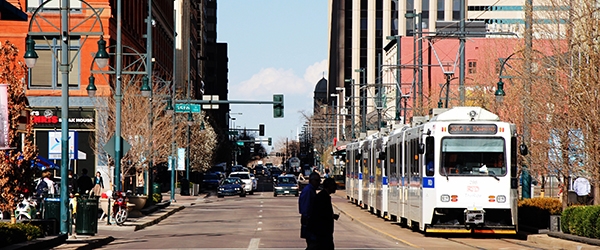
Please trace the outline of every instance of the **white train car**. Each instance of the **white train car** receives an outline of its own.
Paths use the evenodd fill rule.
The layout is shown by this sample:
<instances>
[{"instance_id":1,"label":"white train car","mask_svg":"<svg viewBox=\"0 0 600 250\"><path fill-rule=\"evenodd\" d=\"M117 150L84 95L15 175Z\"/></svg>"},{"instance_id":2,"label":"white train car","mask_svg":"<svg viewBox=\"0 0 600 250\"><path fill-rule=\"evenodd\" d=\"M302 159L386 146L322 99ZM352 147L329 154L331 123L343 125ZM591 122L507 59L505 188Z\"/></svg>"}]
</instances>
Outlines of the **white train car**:
<instances>
[{"instance_id":1,"label":"white train car","mask_svg":"<svg viewBox=\"0 0 600 250\"><path fill-rule=\"evenodd\" d=\"M387 219L398 221L407 226L426 233L480 233L513 234L517 232L517 147L516 125L500 121L498 116L484 109L476 107L457 107L441 113L427 121L415 117L413 125L396 129L386 136L377 134L347 146L348 164L352 165L351 171L359 173L359 178L350 180L354 185L346 185L351 200L362 207ZM523 144L521 153L526 154L527 149Z\"/></svg>"},{"instance_id":2,"label":"white train car","mask_svg":"<svg viewBox=\"0 0 600 250\"><path fill-rule=\"evenodd\" d=\"M358 141L347 144L346 151L346 164L347 168L346 173L346 191L348 198L352 203L359 204L362 193L362 174L360 173L362 158L360 154L361 150L362 141Z\"/></svg>"},{"instance_id":3,"label":"white train car","mask_svg":"<svg viewBox=\"0 0 600 250\"><path fill-rule=\"evenodd\" d=\"M387 219L388 213L388 189L387 164L385 152L388 137L382 134L374 137L371 150L371 160L373 167L373 190L371 200L375 200L372 207L372 212Z\"/></svg>"}]
</instances>

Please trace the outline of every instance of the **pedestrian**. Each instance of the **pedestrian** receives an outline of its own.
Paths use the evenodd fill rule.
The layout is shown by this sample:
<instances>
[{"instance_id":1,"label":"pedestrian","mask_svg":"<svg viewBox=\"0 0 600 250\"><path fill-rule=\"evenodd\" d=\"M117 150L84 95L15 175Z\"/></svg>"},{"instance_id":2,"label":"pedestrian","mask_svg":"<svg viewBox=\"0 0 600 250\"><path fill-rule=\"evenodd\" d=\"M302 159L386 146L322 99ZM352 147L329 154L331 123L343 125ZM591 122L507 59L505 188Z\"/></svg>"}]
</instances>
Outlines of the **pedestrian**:
<instances>
[{"instance_id":1,"label":"pedestrian","mask_svg":"<svg viewBox=\"0 0 600 250\"><path fill-rule=\"evenodd\" d=\"M78 192L77 185L77 177L78 176L74 175L72 170L69 170L68 173L68 193L73 195Z\"/></svg>"},{"instance_id":2,"label":"pedestrian","mask_svg":"<svg viewBox=\"0 0 600 250\"><path fill-rule=\"evenodd\" d=\"M100 196L104 187L103 183L103 179L100 172L98 171L97 170L96 175L94 178L94 186L93 190L92 190L95 196Z\"/></svg>"},{"instance_id":3,"label":"pedestrian","mask_svg":"<svg viewBox=\"0 0 600 250\"><path fill-rule=\"evenodd\" d=\"M143 171L140 167L140 169L137 169L136 178L136 194L139 195L143 195L144 193L144 183L145 185Z\"/></svg>"},{"instance_id":4,"label":"pedestrian","mask_svg":"<svg viewBox=\"0 0 600 250\"><path fill-rule=\"evenodd\" d=\"M334 213L330 195L336 193L337 186L333 178L326 178L323 182L323 190L318 193L315 198L309 224L309 229L316 237L316 249L323 250L331 250L335 248L334 245L333 235L334 231L334 220L339 219L339 214Z\"/></svg>"},{"instance_id":5,"label":"pedestrian","mask_svg":"<svg viewBox=\"0 0 600 250\"><path fill-rule=\"evenodd\" d=\"M310 232L309 227L310 217L312 213L314 200L316 196L316 191L320 183L321 179L319 173L314 172L309 175L309 184L304 187L300 195L299 200L299 212L301 215L301 226L300 237L305 239L307 244L307 250L312 249L316 249L316 236Z\"/></svg>"},{"instance_id":6,"label":"pedestrian","mask_svg":"<svg viewBox=\"0 0 600 250\"><path fill-rule=\"evenodd\" d=\"M88 170L85 168L83 168L82 171L82 175L78 178L77 183L77 185L79 189L79 194L82 195L88 193L93 187L93 181L91 177L89 176L88 175Z\"/></svg>"},{"instance_id":7,"label":"pedestrian","mask_svg":"<svg viewBox=\"0 0 600 250\"><path fill-rule=\"evenodd\" d=\"M577 177L573 184L573 188L575 192L576 192L578 197L577 198L579 204L587 205L589 198L591 187L589 182L586 178L582 177Z\"/></svg>"},{"instance_id":8,"label":"pedestrian","mask_svg":"<svg viewBox=\"0 0 600 250\"><path fill-rule=\"evenodd\" d=\"M42 173L42 177L39 181L36 186L36 196L41 199L42 197L46 197L58 194L58 190L56 190L55 184L53 180L51 178L52 174L50 170L44 170Z\"/></svg>"}]
</instances>

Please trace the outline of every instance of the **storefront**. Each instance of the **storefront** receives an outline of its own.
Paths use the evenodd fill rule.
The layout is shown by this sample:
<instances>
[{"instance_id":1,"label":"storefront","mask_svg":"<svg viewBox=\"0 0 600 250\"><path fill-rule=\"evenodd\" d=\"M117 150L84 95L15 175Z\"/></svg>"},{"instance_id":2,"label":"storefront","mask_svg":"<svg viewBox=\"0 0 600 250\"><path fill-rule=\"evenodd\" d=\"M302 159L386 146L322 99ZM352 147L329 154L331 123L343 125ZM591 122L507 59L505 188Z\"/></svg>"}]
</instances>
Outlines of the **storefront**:
<instances>
[{"instance_id":1,"label":"storefront","mask_svg":"<svg viewBox=\"0 0 600 250\"><path fill-rule=\"evenodd\" d=\"M95 143L95 136L96 118L94 109L77 107L79 108L70 108L68 116L69 138L69 170L73 170L77 175L81 175L81 169L86 168L92 177L96 170L96 157L92 148ZM48 108L34 107L31 113L33 123L34 135L34 143L38 148L40 156L50 161L58 166L62 166L61 161L61 140L62 136L61 131L61 110L57 107ZM56 171L58 176L60 171Z\"/></svg>"}]
</instances>

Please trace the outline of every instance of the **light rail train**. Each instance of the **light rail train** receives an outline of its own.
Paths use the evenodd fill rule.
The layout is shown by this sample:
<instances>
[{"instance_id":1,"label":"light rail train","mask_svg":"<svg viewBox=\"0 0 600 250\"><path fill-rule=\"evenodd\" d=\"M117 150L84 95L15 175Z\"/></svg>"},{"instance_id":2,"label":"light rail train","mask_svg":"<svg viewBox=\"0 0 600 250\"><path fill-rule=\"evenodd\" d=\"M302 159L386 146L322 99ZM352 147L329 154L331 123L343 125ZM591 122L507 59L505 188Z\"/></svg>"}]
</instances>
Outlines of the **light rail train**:
<instances>
[{"instance_id":1,"label":"light rail train","mask_svg":"<svg viewBox=\"0 0 600 250\"><path fill-rule=\"evenodd\" d=\"M518 146L516 128L514 124L500 121L498 116L482 108L476 107L456 107L451 109L435 109L431 119L424 117L414 117L411 125L396 128L388 133L378 132L363 139L349 143L346 148L346 192L349 199L359 206L386 219L399 222L408 227L426 233L478 233L515 234L517 230L517 206L518 196L517 149L524 155L528 153L525 145Z\"/></svg>"}]
</instances>

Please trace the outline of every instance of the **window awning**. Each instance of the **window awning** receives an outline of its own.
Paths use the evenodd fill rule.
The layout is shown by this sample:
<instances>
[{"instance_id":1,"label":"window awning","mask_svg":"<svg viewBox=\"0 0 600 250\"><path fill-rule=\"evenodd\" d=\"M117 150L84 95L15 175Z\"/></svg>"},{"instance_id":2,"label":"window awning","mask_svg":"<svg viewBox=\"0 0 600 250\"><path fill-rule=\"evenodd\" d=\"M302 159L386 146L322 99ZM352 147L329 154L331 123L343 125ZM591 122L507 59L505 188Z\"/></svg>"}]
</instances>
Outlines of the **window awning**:
<instances>
[{"instance_id":1,"label":"window awning","mask_svg":"<svg viewBox=\"0 0 600 250\"><path fill-rule=\"evenodd\" d=\"M17 8L10 3L5 0L0 0L0 20L6 20L23 21L27 21L28 19L28 15Z\"/></svg>"}]
</instances>

